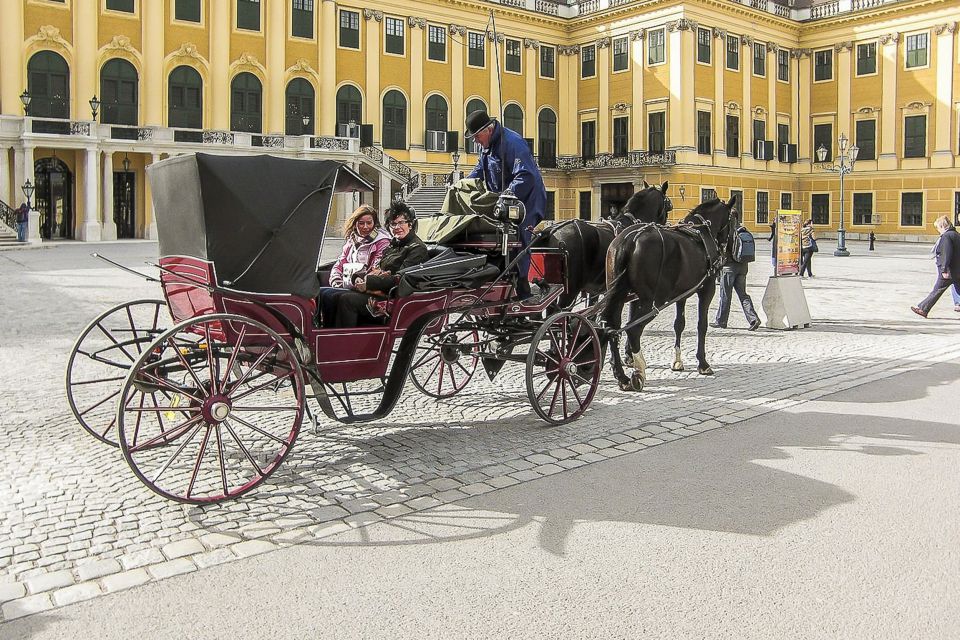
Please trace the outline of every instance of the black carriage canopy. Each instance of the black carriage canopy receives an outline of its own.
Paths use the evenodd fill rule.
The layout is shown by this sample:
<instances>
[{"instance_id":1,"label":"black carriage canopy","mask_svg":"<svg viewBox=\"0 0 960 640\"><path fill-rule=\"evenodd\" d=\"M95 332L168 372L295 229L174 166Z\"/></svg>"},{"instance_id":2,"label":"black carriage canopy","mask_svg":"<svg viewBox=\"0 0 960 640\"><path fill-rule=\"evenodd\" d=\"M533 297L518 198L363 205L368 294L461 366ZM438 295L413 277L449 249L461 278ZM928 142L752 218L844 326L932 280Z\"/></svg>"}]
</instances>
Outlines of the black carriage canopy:
<instances>
[{"instance_id":1,"label":"black carriage canopy","mask_svg":"<svg viewBox=\"0 0 960 640\"><path fill-rule=\"evenodd\" d=\"M372 191L373 187L350 168L336 161L288 159L266 155L252 156L222 156L199 153L171 158L147 167L155 207L161 257L188 256L213 262L219 284L247 292L292 294L314 298L320 289L316 274L332 197L337 192Z\"/></svg>"}]
</instances>

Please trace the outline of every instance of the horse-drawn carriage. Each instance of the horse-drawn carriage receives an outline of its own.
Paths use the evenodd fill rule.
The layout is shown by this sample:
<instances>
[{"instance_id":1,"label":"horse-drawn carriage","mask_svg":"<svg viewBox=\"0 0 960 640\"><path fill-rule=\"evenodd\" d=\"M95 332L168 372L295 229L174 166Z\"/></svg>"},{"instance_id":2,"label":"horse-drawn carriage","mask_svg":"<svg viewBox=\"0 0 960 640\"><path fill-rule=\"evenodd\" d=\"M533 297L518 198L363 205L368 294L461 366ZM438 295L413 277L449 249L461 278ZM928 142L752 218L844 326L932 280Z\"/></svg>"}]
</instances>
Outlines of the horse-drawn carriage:
<instances>
[{"instance_id":1,"label":"horse-drawn carriage","mask_svg":"<svg viewBox=\"0 0 960 640\"><path fill-rule=\"evenodd\" d=\"M316 297L324 276L318 261L333 194L371 190L370 185L348 167L332 161L291 160L266 156L237 158L199 154L169 159L148 168L158 223L162 300L139 300L114 307L91 322L78 338L65 373L68 402L81 425L101 441L118 446L140 481L164 497L186 503L209 503L240 496L266 480L290 452L305 417L313 419L312 399L329 418L348 423L385 418L399 400L408 376L418 389L435 397L450 397L465 388L480 362L492 378L508 360L524 364L526 392L535 412L548 423L563 423L580 417L594 398L603 364L599 331L587 316L573 311L547 312L566 289L566 249L559 247L532 248L539 296L523 301L516 296L516 274L506 256L516 248L515 229L508 221L486 223L480 234L468 224L448 226L447 247L435 249L433 259L406 272L388 303L389 315L378 323L350 328L318 327Z\"/></svg>"}]
</instances>

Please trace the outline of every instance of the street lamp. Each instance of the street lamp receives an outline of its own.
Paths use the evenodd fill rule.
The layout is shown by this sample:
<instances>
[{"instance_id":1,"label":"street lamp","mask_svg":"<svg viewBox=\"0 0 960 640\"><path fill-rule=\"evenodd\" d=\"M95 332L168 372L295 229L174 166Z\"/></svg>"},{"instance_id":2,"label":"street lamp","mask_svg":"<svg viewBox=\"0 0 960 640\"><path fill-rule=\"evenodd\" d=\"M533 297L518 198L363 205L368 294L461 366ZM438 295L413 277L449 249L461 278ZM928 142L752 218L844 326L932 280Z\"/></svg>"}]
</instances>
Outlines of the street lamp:
<instances>
[{"instance_id":1,"label":"street lamp","mask_svg":"<svg viewBox=\"0 0 960 640\"><path fill-rule=\"evenodd\" d=\"M22 190L27 200L27 207L32 210L31 202L31 198L35 191L35 187L28 178L22 187Z\"/></svg>"},{"instance_id":2,"label":"street lamp","mask_svg":"<svg viewBox=\"0 0 960 640\"><path fill-rule=\"evenodd\" d=\"M120 220L117 220L116 214L114 223L119 223L122 237L132 237L132 228L127 229L130 221L131 198L130 175L130 161L126 152L122 165L124 173L124 182L123 205Z\"/></svg>"},{"instance_id":3,"label":"street lamp","mask_svg":"<svg viewBox=\"0 0 960 640\"><path fill-rule=\"evenodd\" d=\"M453 162L453 170L450 181L451 189L453 184L457 182L459 177L458 169L458 165L461 157L459 151L459 149L455 149L452 153L451 158Z\"/></svg>"},{"instance_id":4,"label":"street lamp","mask_svg":"<svg viewBox=\"0 0 960 640\"><path fill-rule=\"evenodd\" d=\"M853 171L855 162L858 156L859 148L855 145L847 147L849 140L842 132L838 139L839 154L836 163L823 166L824 169L838 173L840 178L840 215L838 229L838 241L834 256L845 257L850 255L845 243L844 196L844 176ZM825 162L828 151L822 142L816 153L822 166Z\"/></svg>"},{"instance_id":5,"label":"street lamp","mask_svg":"<svg viewBox=\"0 0 960 640\"><path fill-rule=\"evenodd\" d=\"M89 101L90 106L92 111L92 117L94 121L96 121L98 112L101 104L101 102L95 94Z\"/></svg>"},{"instance_id":6,"label":"street lamp","mask_svg":"<svg viewBox=\"0 0 960 640\"><path fill-rule=\"evenodd\" d=\"M25 116L28 115L28 109L30 104L32 100L32 97L28 91L24 90L20 95L20 100L23 106Z\"/></svg>"}]
</instances>

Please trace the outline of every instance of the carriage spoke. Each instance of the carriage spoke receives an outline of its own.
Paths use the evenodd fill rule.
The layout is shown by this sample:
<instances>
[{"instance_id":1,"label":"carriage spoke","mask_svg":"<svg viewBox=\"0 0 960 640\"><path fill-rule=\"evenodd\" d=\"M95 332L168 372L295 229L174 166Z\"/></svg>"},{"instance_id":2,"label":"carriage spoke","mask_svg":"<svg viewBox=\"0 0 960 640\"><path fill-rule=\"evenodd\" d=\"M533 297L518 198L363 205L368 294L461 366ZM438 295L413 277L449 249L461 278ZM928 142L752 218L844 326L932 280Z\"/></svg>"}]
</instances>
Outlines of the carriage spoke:
<instances>
[{"instance_id":1,"label":"carriage spoke","mask_svg":"<svg viewBox=\"0 0 960 640\"><path fill-rule=\"evenodd\" d=\"M553 415L555 405L558 398L559 393L561 385L559 380L555 380L554 383L555 390L548 410L548 415Z\"/></svg>"},{"instance_id":2,"label":"carriage spoke","mask_svg":"<svg viewBox=\"0 0 960 640\"><path fill-rule=\"evenodd\" d=\"M106 330L101 323L98 322L96 326L97 326L104 335L132 362L136 359L128 352L126 350L121 343L114 338L111 333Z\"/></svg>"},{"instance_id":3,"label":"carriage spoke","mask_svg":"<svg viewBox=\"0 0 960 640\"><path fill-rule=\"evenodd\" d=\"M234 365L241 346L246 335L247 326L243 325L241 328L238 336L236 346L235 344L228 360L223 379L220 385L220 389L225 389L229 381L230 375Z\"/></svg>"},{"instance_id":4,"label":"carriage spoke","mask_svg":"<svg viewBox=\"0 0 960 640\"><path fill-rule=\"evenodd\" d=\"M206 450L207 444L210 436L211 426L207 425L206 431L203 437L190 480L186 493L186 497L190 499L201 465L203 456Z\"/></svg>"},{"instance_id":5,"label":"carriage spoke","mask_svg":"<svg viewBox=\"0 0 960 640\"><path fill-rule=\"evenodd\" d=\"M223 495L225 496L229 494L228 484L227 483L223 444L221 430L221 425L217 424L215 428L217 443L218 459L223 490Z\"/></svg>"},{"instance_id":6,"label":"carriage spoke","mask_svg":"<svg viewBox=\"0 0 960 640\"><path fill-rule=\"evenodd\" d=\"M283 447L289 446L287 442L281 438L274 435L232 414L232 418L237 421L237 422L258 433L285 446Z\"/></svg>"},{"instance_id":7,"label":"carriage spoke","mask_svg":"<svg viewBox=\"0 0 960 640\"><path fill-rule=\"evenodd\" d=\"M186 360L181 352L180 348L173 342L172 338L168 338L167 341L172 348L177 358L195 381L199 390L202 392L204 386L190 364Z\"/></svg>"},{"instance_id":8,"label":"carriage spoke","mask_svg":"<svg viewBox=\"0 0 960 640\"><path fill-rule=\"evenodd\" d=\"M562 407L563 415L565 419L569 417L567 406L566 380L562 379L560 381L560 387L562 402Z\"/></svg>"},{"instance_id":9,"label":"carriage spoke","mask_svg":"<svg viewBox=\"0 0 960 640\"><path fill-rule=\"evenodd\" d=\"M255 392L268 387L292 376L294 372L290 371L290 372L280 377L278 377L255 387L250 387L242 393L235 396L231 396L231 400L235 402L248 396Z\"/></svg>"},{"instance_id":10,"label":"carriage spoke","mask_svg":"<svg viewBox=\"0 0 960 640\"><path fill-rule=\"evenodd\" d=\"M193 431L182 443L152 479L152 483L156 485L162 475L192 440L199 430L203 425L197 424Z\"/></svg>"},{"instance_id":11,"label":"carriage spoke","mask_svg":"<svg viewBox=\"0 0 960 640\"><path fill-rule=\"evenodd\" d=\"M459 359L456 363L456 364L468 377L472 375L470 371L459 362Z\"/></svg>"},{"instance_id":12,"label":"carriage spoke","mask_svg":"<svg viewBox=\"0 0 960 640\"><path fill-rule=\"evenodd\" d=\"M204 324L204 337L206 341L207 360L209 371L209 375L211 387L210 394L217 394L219 387L219 374L216 368L216 359L213 354L213 345L210 333L210 323Z\"/></svg>"},{"instance_id":13,"label":"carriage spoke","mask_svg":"<svg viewBox=\"0 0 960 640\"><path fill-rule=\"evenodd\" d=\"M273 344L269 349L259 356L255 362L244 372L238 380L231 388L228 394L239 387L249 377L252 372L256 370L263 361L276 350L278 344Z\"/></svg>"},{"instance_id":14,"label":"carriage spoke","mask_svg":"<svg viewBox=\"0 0 960 640\"><path fill-rule=\"evenodd\" d=\"M139 434L143 412L144 406L145 396L142 392L140 395L139 410L136 419L134 432L132 440L133 444L135 445L137 441Z\"/></svg>"},{"instance_id":15,"label":"carriage spoke","mask_svg":"<svg viewBox=\"0 0 960 640\"><path fill-rule=\"evenodd\" d=\"M101 437L106 438L107 434L116 423L116 416L114 415L109 424L104 428L102 432L100 432Z\"/></svg>"},{"instance_id":16,"label":"carriage spoke","mask_svg":"<svg viewBox=\"0 0 960 640\"><path fill-rule=\"evenodd\" d=\"M161 441L169 442L181 436L194 425L202 420L202 415L197 415L168 430L162 431L160 435L154 437L138 445L134 444L129 447L130 454L135 453L148 448Z\"/></svg>"},{"instance_id":17,"label":"carriage spoke","mask_svg":"<svg viewBox=\"0 0 960 640\"><path fill-rule=\"evenodd\" d=\"M583 406L583 400L577 390L576 384L575 386L572 381L567 381L569 384L579 406Z\"/></svg>"},{"instance_id":18,"label":"carriage spoke","mask_svg":"<svg viewBox=\"0 0 960 640\"><path fill-rule=\"evenodd\" d=\"M447 365L447 371L448 371L451 383L454 389L457 389L458 385L455 376L454 370L452 365Z\"/></svg>"},{"instance_id":19,"label":"carriage spoke","mask_svg":"<svg viewBox=\"0 0 960 640\"><path fill-rule=\"evenodd\" d=\"M439 350L428 349L424 349L425 352L423 356L412 365L413 368L424 366L429 362L437 358L440 358L440 354Z\"/></svg>"},{"instance_id":20,"label":"carriage spoke","mask_svg":"<svg viewBox=\"0 0 960 640\"><path fill-rule=\"evenodd\" d=\"M167 412L194 413L200 412L202 409L199 407L194 407L186 406L182 407L176 406L164 406L146 407L142 406L137 408L126 408L127 411L134 413L163 413Z\"/></svg>"},{"instance_id":21,"label":"carriage spoke","mask_svg":"<svg viewBox=\"0 0 960 640\"><path fill-rule=\"evenodd\" d=\"M299 406L253 406L249 407L243 406L244 407L232 406L231 411L253 412L270 411L295 411L299 410Z\"/></svg>"},{"instance_id":22,"label":"carriage spoke","mask_svg":"<svg viewBox=\"0 0 960 640\"><path fill-rule=\"evenodd\" d=\"M240 439L228 422L226 420L221 424L226 428L238 445L244 455L259 475L261 477L265 476L265 472L261 469L248 449Z\"/></svg>"},{"instance_id":23,"label":"carriage spoke","mask_svg":"<svg viewBox=\"0 0 960 640\"><path fill-rule=\"evenodd\" d=\"M138 354L142 353L142 347L141 349L139 338L133 317L131 311L131 307L127 305L126 310L126 316L127 316L130 328L133 334L133 338L134 344L137 349Z\"/></svg>"},{"instance_id":24,"label":"carriage spoke","mask_svg":"<svg viewBox=\"0 0 960 640\"><path fill-rule=\"evenodd\" d=\"M120 381L124 380L126 376L119 376L115 377L77 381L71 382L71 385L76 386L94 384L108 382L113 382Z\"/></svg>"},{"instance_id":25,"label":"carriage spoke","mask_svg":"<svg viewBox=\"0 0 960 640\"><path fill-rule=\"evenodd\" d=\"M555 368L553 369L547 369L533 373L531 377L535 378L546 375L556 374L559 372L559 368Z\"/></svg>"},{"instance_id":26,"label":"carriage spoke","mask_svg":"<svg viewBox=\"0 0 960 640\"><path fill-rule=\"evenodd\" d=\"M144 376L151 380L160 386L168 389L174 392L174 393L183 395L198 403L203 402L200 398L194 395L182 387L176 386L167 379L157 377L142 369L141 368L139 375Z\"/></svg>"},{"instance_id":27,"label":"carriage spoke","mask_svg":"<svg viewBox=\"0 0 960 640\"><path fill-rule=\"evenodd\" d=\"M114 392L79 414L81 418L92 410L100 406L109 400L115 397L120 394L122 389L119 389Z\"/></svg>"}]
</instances>

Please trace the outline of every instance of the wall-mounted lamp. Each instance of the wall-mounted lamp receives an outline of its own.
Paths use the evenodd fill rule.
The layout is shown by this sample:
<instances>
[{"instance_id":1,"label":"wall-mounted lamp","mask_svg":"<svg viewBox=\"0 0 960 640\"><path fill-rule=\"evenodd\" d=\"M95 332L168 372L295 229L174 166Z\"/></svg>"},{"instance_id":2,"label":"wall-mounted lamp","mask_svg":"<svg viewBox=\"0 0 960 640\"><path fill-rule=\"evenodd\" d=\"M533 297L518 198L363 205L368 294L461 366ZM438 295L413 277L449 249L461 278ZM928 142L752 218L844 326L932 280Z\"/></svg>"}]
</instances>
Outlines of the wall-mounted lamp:
<instances>
[{"instance_id":1,"label":"wall-mounted lamp","mask_svg":"<svg viewBox=\"0 0 960 640\"><path fill-rule=\"evenodd\" d=\"M98 112L101 105L101 101L95 95L88 101L92 111L92 117L94 121L96 121Z\"/></svg>"},{"instance_id":2,"label":"wall-mounted lamp","mask_svg":"<svg viewBox=\"0 0 960 640\"><path fill-rule=\"evenodd\" d=\"M304 114L302 117L302 123L305 128L309 126L310 122L311 119L309 114Z\"/></svg>"},{"instance_id":3,"label":"wall-mounted lamp","mask_svg":"<svg viewBox=\"0 0 960 640\"><path fill-rule=\"evenodd\" d=\"M20 95L20 100L23 106L24 114L27 115L29 106L32 100L32 97L28 91L24 90Z\"/></svg>"},{"instance_id":4,"label":"wall-mounted lamp","mask_svg":"<svg viewBox=\"0 0 960 640\"><path fill-rule=\"evenodd\" d=\"M125 174L129 172L131 163L130 162L127 154L125 152L125 156L123 161L122 162L123 169Z\"/></svg>"}]
</instances>

